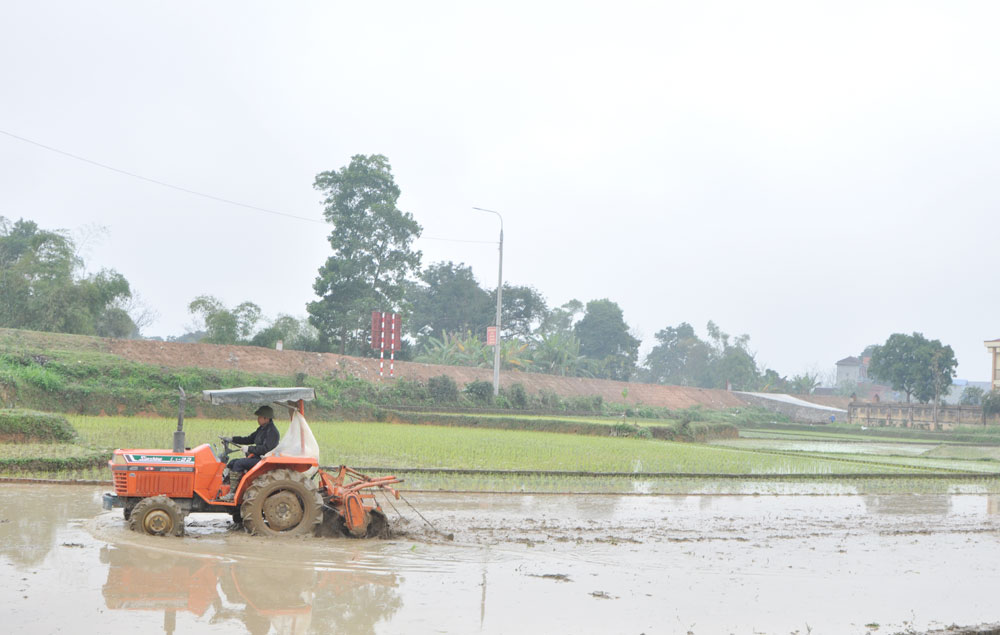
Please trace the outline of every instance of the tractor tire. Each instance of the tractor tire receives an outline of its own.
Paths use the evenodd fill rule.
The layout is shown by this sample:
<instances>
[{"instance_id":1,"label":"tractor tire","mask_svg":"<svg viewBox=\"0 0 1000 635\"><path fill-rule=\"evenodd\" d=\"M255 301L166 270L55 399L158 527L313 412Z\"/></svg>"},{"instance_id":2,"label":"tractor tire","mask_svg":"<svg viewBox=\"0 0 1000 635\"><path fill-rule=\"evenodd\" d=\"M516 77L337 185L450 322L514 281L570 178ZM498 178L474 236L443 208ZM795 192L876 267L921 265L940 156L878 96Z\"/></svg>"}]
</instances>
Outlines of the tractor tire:
<instances>
[{"instance_id":1,"label":"tractor tire","mask_svg":"<svg viewBox=\"0 0 1000 635\"><path fill-rule=\"evenodd\" d=\"M302 473L285 469L278 469L257 477L247 489L240 510L244 527L250 534L270 536L293 536L313 534L323 517L322 498L315 483Z\"/></svg>"},{"instance_id":2,"label":"tractor tire","mask_svg":"<svg viewBox=\"0 0 1000 635\"><path fill-rule=\"evenodd\" d=\"M184 536L184 521L185 515L180 506L172 499L166 496L160 495L143 499L134 506L129 515L129 526L131 530L150 535L165 536Z\"/></svg>"}]
</instances>

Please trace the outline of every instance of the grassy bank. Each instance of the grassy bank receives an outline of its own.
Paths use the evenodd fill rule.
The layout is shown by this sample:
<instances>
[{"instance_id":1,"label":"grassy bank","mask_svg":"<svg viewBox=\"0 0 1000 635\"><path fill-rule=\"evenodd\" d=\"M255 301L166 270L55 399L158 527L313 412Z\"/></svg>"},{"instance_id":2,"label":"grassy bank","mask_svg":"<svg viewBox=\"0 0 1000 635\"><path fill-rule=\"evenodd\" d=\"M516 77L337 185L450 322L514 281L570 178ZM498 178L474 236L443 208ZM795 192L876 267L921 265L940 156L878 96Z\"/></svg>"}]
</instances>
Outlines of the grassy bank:
<instances>
[{"instance_id":1,"label":"grassy bank","mask_svg":"<svg viewBox=\"0 0 1000 635\"><path fill-rule=\"evenodd\" d=\"M589 396L568 398L549 393L530 394L521 383L511 385L494 398L491 384L479 381L460 386L444 375L423 382L401 379L376 383L334 373L314 377L302 373L286 376L200 368L177 369L128 361L105 351L99 339L52 335L50 339L17 337L23 332L0 330L0 405L83 415L176 416L179 386L190 395L187 416L245 417L245 408L205 407L197 398L202 390L254 385L263 386L309 386L316 390L316 400L310 404L311 416L318 419L379 420L386 410L406 408L416 411L466 411L476 415L501 412L529 415L581 415L622 418L628 423L639 419L660 422L664 428L695 423L719 423L742 424L775 420L775 414L749 408L720 413L696 408L672 410L647 406L606 403L599 397ZM698 439L700 431L689 436Z\"/></svg>"}]
</instances>

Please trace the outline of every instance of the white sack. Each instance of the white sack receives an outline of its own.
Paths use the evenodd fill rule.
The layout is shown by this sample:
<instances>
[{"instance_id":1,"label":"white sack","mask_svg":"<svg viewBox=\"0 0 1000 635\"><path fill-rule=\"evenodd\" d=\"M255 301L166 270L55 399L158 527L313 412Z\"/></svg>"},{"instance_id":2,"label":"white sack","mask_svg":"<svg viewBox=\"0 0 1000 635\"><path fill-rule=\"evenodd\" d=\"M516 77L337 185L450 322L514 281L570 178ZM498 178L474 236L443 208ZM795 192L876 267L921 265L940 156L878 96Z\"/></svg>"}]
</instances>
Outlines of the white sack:
<instances>
[{"instance_id":1,"label":"white sack","mask_svg":"<svg viewBox=\"0 0 1000 635\"><path fill-rule=\"evenodd\" d=\"M264 456L308 457L319 460L319 449L318 444L305 418L298 411L294 411L288 431L280 440L276 448Z\"/></svg>"}]
</instances>

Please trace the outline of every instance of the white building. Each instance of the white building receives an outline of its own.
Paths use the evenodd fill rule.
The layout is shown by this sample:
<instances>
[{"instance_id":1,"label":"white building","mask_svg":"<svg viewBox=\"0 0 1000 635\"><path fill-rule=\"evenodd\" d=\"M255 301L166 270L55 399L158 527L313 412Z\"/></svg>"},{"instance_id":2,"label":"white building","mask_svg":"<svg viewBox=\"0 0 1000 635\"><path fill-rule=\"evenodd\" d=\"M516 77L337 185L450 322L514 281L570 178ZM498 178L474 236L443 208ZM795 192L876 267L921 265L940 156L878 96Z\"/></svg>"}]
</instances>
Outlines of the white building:
<instances>
[{"instance_id":1,"label":"white building","mask_svg":"<svg viewBox=\"0 0 1000 635\"><path fill-rule=\"evenodd\" d=\"M991 354L991 371L990 376L993 390L1000 390L1000 339L983 342Z\"/></svg>"}]
</instances>

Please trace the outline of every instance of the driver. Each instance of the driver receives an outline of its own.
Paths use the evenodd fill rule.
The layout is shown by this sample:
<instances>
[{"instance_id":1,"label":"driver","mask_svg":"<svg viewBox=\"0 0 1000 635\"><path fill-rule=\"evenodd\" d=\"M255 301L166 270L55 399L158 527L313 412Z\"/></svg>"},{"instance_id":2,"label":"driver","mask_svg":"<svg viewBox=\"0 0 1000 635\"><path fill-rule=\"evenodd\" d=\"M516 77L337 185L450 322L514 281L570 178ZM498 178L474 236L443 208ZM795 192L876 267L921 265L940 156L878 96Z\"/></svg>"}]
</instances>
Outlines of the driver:
<instances>
[{"instance_id":1,"label":"driver","mask_svg":"<svg viewBox=\"0 0 1000 635\"><path fill-rule=\"evenodd\" d=\"M278 444L280 435L273 421L273 409L266 405L258 408L254 413L257 417L258 428L250 435L245 437L223 437L225 441L232 442L243 446L246 453L246 458L233 459L228 463L230 492L219 500L229 502L233 501L237 485L244 474L255 466L263 456L275 448Z\"/></svg>"}]
</instances>

